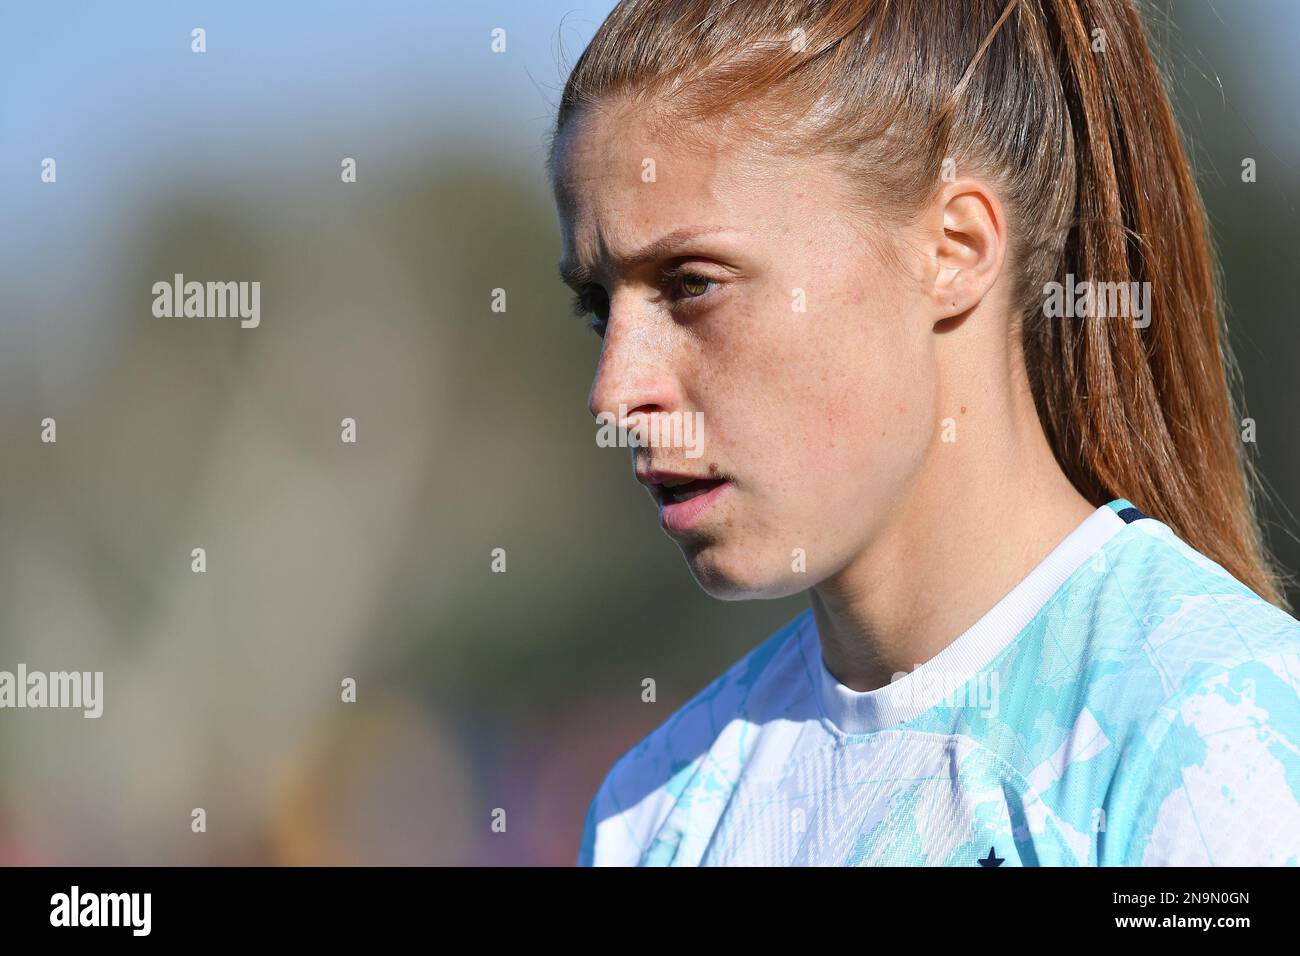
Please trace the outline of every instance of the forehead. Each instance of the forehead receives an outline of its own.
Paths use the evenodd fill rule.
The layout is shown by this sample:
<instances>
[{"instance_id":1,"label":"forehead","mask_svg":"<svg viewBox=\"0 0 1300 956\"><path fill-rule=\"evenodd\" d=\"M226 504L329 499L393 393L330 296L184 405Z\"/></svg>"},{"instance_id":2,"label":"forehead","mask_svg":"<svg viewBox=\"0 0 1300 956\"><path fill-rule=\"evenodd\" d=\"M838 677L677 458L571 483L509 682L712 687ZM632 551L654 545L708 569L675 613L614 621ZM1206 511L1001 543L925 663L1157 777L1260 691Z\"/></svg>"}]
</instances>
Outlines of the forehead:
<instances>
[{"instance_id":1,"label":"forehead","mask_svg":"<svg viewBox=\"0 0 1300 956\"><path fill-rule=\"evenodd\" d=\"M567 254L596 255L604 246L622 247L688 225L707 225L714 222L753 222L762 215L779 212L783 192L782 161L725 135L694 127L681 136L661 119L622 101L605 107L587 106L572 116L556 143L554 189Z\"/></svg>"}]
</instances>

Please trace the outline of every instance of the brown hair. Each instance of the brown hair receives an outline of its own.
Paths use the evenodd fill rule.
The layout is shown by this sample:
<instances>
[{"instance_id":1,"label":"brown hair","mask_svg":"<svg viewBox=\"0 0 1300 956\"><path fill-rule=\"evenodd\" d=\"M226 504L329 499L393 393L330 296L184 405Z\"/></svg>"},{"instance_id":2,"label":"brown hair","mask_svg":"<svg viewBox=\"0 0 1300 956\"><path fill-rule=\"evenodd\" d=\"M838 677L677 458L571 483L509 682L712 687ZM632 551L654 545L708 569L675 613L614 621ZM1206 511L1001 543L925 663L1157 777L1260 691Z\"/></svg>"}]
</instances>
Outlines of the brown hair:
<instances>
[{"instance_id":1,"label":"brown hair","mask_svg":"<svg viewBox=\"0 0 1300 956\"><path fill-rule=\"evenodd\" d=\"M1140 19L1128 0L621 0L571 70L559 107L551 147L576 109L615 94L691 125L708 119L708 135L717 138L726 120L773 145L826 155L863 183L864 213L912 215L943 185L937 173L946 158L986 178L1002 198L1009 220L1012 293L1031 388L1044 431L1066 476L1095 505L1126 497L1266 599L1283 607L1282 578L1265 551L1255 514L1253 470L1237 437L1234 366L1223 341L1218 272L1200 198ZM1071 274L1080 282L1150 283L1150 325L1139 329L1131 321L1048 319L1043 286Z\"/></svg>"}]
</instances>

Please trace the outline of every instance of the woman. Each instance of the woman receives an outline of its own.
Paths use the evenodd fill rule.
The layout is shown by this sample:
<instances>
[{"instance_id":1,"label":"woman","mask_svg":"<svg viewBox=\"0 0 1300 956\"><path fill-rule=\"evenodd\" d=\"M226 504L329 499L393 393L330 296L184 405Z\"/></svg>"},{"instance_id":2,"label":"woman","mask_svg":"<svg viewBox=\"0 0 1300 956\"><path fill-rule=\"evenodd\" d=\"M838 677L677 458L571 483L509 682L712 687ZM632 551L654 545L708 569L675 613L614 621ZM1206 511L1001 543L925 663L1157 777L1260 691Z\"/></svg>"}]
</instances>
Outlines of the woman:
<instances>
[{"instance_id":1,"label":"woman","mask_svg":"<svg viewBox=\"0 0 1300 956\"><path fill-rule=\"evenodd\" d=\"M562 273L602 342L589 409L639 434L632 461L702 588L721 599L781 597L808 589L812 607L757 647L616 762L589 806L580 864L906 864L1003 865L1296 864L1300 846L1300 624L1281 608L1279 576L1262 549L1230 393L1204 215L1140 21L1129 0L623 0L606 20L570 74L557 119L549 163L563 235ZM699 448L644 439L651 421L687 416L704 424Z\"/></svg>"}]
</instances>

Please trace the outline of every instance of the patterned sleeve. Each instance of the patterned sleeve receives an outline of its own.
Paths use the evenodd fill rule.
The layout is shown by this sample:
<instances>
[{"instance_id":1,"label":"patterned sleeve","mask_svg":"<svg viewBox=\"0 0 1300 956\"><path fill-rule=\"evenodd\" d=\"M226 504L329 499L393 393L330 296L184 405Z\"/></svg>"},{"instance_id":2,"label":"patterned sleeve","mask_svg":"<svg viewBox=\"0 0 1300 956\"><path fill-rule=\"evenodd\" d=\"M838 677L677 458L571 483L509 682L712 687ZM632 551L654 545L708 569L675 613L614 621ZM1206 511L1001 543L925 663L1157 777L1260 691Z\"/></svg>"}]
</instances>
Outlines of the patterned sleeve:
<instances>
[{"instance_id":1,"label":"patterned sleeve","mask_svg":"<svg viewBox=\"0 0 1300 956\"><path fill-rule=\"evenodd\" d=\"M1131 866L1294 866L1300 859L1300 682L1300 655L1288 654L1242 662L1198 679L1168 701L1128 746L1112 785L1108 811L1110 826L1103 835L1102 863Z\"/></svg>"}]
</instances>

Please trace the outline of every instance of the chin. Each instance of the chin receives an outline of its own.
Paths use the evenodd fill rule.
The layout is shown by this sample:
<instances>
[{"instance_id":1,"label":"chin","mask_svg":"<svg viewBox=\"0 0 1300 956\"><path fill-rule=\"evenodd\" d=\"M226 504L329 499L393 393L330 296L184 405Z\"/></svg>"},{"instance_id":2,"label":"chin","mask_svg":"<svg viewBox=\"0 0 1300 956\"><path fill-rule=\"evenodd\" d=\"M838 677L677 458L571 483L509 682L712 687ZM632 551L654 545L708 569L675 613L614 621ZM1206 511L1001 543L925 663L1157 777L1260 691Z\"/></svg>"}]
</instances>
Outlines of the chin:
<instances>
[{"instance_id":1,"label":"chin","mask_svg":"<svg viewBox=\"0 0 1300 956\"><path fill-rule=\"evenodd\" d=\"M731 555L719 544L710 544L695 549L683 543L682 548L692 575L706 593L719 600L732 601L783 598L800 592L811 586L806 574L793 574L789 567L760 567L755 563L752 551ZM746 549L734 548L739 553Z\"/></svg>"}]
</instances>

